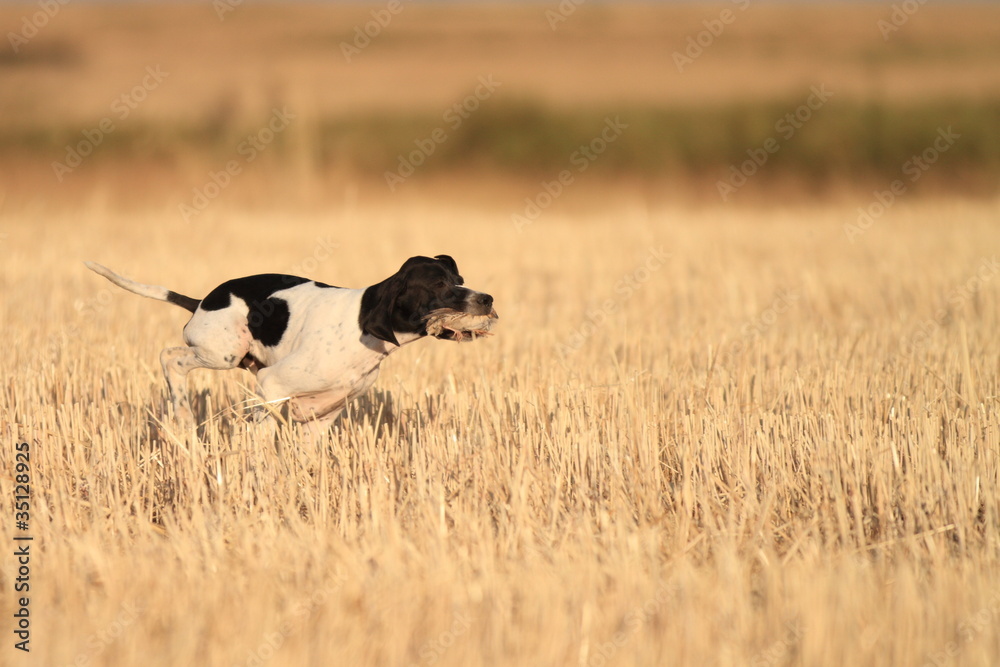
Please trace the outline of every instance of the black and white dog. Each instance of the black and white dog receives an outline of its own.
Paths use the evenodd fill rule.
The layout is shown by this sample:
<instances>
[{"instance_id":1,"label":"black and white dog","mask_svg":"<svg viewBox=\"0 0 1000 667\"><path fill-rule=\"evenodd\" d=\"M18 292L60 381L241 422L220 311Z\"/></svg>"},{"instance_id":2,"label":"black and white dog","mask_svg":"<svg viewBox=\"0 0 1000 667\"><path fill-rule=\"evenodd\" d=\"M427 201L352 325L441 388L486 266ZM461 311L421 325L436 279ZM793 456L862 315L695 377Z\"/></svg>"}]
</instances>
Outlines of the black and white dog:
<instances>
[{"instance_id":1,"label":"black and white dog","mask_svg":"<svg viewBox=\"0 0 1000 667\"><path fill-rule=\"evenodd\" d=\"M185 385L186 373L197 368L224 370L242 367L256 374L259 395L265 403L290 401L289 416L296 421L314 421L324 426L334 419L350 399L364 392L375 382L381 362L395 349L428 335L425 323L430 312L443 308L478 316L496 317L492 296L463 287L455 260L445 254L434 257L410 257L393 276L364 289L338 288L305 278L276 274L262 274L226 281L200 300L181 295L166 288L136 283L90 261L87 267L130 292L179 305L194 314L182 330L186 346L165 348L160 356L176 418L188 424L194 421ZM462 338L458 332L445 329L434 336L441 339Z\"/></svg>"}]
</instances>

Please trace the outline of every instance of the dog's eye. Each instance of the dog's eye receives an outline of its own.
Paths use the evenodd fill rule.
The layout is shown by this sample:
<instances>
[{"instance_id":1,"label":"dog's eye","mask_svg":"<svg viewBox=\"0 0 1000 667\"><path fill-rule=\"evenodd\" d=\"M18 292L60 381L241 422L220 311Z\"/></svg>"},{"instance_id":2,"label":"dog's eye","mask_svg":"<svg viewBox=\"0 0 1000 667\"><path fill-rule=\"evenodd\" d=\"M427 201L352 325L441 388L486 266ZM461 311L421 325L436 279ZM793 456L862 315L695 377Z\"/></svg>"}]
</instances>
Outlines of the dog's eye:
<instances>
[{"instance_id":1,"label":"dog's eye","mask_svg":"<svg viewBox=\"0 0 1000 667\"><path fill-rule=\"evenodd\" d=\"M443 279L438 281L435 284L435 288L440 289L444 289L448 287L447 281L443 280Z\"/></svg>"}]
</instances>

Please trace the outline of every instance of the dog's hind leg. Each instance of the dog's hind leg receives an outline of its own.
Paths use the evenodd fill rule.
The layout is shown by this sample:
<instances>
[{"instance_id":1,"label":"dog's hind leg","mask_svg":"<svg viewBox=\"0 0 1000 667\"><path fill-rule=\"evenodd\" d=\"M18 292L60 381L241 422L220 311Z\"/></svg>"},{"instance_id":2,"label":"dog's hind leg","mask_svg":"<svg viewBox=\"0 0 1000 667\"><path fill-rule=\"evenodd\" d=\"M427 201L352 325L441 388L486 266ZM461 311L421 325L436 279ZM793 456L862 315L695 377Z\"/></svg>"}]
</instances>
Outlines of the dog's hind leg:
<instances>
[{"instance_id":1,"label":"dog's hind leg","mask_svg":"<svg viewBox=\"0 0 1000 667\"><path fill-rule=\"evenodd\" d=\"M161 353L160 359L166 380L175 418L185 424L193 425L194 419L186 386L186 374L197 368L205 368L217 370L228 370L238 366L240 359L235 356L218 357L197 346L165 348Z\"/></svg>"}]
</instances>

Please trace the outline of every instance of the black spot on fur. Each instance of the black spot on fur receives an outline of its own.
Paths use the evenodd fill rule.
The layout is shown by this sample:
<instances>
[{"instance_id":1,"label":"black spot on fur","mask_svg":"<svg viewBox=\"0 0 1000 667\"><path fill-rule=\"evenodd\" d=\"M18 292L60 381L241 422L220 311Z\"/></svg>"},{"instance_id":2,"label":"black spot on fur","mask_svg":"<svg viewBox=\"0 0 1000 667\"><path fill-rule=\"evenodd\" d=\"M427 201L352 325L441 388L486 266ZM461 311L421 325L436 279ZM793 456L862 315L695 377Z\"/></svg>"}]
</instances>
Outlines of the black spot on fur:
<instances>
[{"instance_id":1,"label":"black spot on fur","mask_svg":"<svg viewBox=\"0 0 1000 667\"><path fill-rule=\"evenodd\" d=\"M252 336L266 346L272 347L278 344L281 340L287 327L290 316L288 305L285 300L275 297L271 297L262 302L254 301L249 304L250 309L248 315L248 328Z\"/></svg>"}]
</instances>

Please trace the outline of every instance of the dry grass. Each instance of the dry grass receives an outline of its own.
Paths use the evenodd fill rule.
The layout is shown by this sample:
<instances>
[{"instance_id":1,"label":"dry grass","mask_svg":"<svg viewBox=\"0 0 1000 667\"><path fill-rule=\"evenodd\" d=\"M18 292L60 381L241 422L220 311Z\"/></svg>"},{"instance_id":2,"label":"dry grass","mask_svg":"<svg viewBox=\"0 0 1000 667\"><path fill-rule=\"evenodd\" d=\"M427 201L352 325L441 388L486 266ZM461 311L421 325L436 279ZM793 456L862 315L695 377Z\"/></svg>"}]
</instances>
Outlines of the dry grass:
<instances>
[{"instance_id":1,"label":"dry grass","mask_svg":"<svg viewBox=\"0 0 1000 667\"><path fill-rule=\"evenodd\" d=\"M96 205L69 213L8 211L3 221L2 308L6 378L0 403L0 491L11 498L14 440L32 443L32 664L156 665L847 665L998 664L1000 599L997 384L1000 275L981 264L1000 243L996 204L900 204L852 244L841 227L855 220L853 208L820 207L752 212L666 209L635 197L569 217L554 209L518 234L503 214L412 199L296 217L276 240L271 231L289 219L224 210L182 230L174 212L126 217ZM159 424L165 405L156 352L177 340L184 313L115 289L84 269L82 259L95 259L131 276L199 295L234 274L295 268L335 284L369 285L416 252L454 254L469 284L492 292L502 319L496 337L466 345L423 340L386 361L376 390L353 407L322 448L306 447L297 430L282 433L280 452L257 441L227 408L244 400L248 374L193 373L191 387L206 423L201 443ZM10 645L13 521L0 521L4 664L18 660ZM308 263L328 235L340 245L326 262ZM659 247L671 255L661 265L649 260ZM604 322L598 313L608 299L616 306ZM618 282L627 275L638 281L630 293Z\"/></svg>"}]
</instances>

